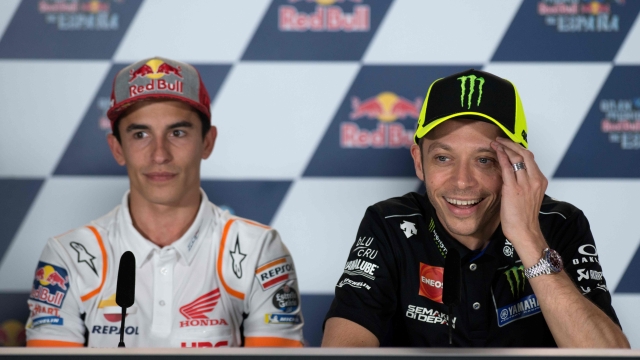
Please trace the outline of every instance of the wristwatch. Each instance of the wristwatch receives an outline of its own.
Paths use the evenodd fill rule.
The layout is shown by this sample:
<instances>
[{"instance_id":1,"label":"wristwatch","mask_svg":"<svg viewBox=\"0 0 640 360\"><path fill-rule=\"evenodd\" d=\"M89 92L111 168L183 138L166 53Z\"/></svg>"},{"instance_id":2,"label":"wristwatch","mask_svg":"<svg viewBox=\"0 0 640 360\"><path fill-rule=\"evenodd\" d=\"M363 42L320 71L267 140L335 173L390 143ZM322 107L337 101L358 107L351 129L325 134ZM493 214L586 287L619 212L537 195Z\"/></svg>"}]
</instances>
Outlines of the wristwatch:
<instances>
[{"instance_id":1,"label":"wristwatch","mask_svg":"<svg viewBox=\"0 0 640 360\"><path fill-rule=\"evenodd\" d=\"M524 275L529 279L545 274L553 274L558 273L563 270L563 264L561 256L554 250L549 248L543 249L543 255L539 262L531 267L524 270Z\"/></svg>"}]
</instances>

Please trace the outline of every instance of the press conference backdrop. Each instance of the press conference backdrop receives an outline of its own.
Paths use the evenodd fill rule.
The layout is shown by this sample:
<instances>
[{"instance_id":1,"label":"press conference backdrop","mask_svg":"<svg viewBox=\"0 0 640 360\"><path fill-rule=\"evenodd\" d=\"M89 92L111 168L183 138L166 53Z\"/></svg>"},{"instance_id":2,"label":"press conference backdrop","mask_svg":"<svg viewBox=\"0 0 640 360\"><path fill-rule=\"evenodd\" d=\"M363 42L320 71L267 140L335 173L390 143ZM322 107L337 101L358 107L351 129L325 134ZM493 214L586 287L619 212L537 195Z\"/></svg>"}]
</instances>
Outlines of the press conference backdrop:
<instances>
[{"instance_id":1,"label":"press conference backdrop","mask_svg":"<svg viewBox=\"0 0 640 360\"><path fill-rule=\"evenodd\" d=\"M236 214L271 225L279 231L295 259L306 322L305 334L309 344L319 346L322 322L366 206L381 200L419 189L408 151L422 101L432 80L472 67L511 79L518 87L529 123L529 143L538 164L550 181L548 194L576 205L588 215L597 244L597 251L620 321L634 348L640 348L640 209L640 1L636 0L465 0L216 0L60 0L4 0L0 4L0 225L0 341L7 345L24 344L23 325L28 312L26 302L37 261L46 239L96 219L119 203L128 186L125 169L114 163L107 146L109 91L114 74L130 62L158 55L196 64L211 95L212 118L220 133L212 157L202 164L202 186L212 201Z\"/></svg>"}]
</instances>

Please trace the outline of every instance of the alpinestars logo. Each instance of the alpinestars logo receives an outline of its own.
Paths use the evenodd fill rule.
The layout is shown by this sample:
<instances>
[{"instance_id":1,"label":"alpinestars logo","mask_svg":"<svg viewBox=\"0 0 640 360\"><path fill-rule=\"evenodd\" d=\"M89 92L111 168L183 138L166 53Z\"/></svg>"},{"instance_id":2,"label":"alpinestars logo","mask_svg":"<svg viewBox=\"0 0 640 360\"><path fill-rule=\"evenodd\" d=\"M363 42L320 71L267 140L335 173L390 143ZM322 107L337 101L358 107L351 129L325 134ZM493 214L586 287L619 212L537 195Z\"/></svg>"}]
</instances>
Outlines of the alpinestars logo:
<instances>
[{"instance_id":1,"label":"alpinestars logo","mask_svg":"<svg viewBox=\"0 0 640 360\"><path fill-rule=\"evenodd\" d=\"M467 98L467 108L470 109L472 102L472 98L475 91L475 85L477 80L479 84L478 88L477 107L481 104L483 85L485 81L483 77L477 77L474 75L467 76L462 76L457 79L461 81L461 94L460 98L461 102L461 107L464 107L464 100L466 92L466 80L469 79L469 90Z\"/></svg>"},{"instance_id":2,"label":"alpinestars logo","mask_svg":"<svg viewBox=\"0 0 640 360\"><path fill-rule=\"evenodd\" d=\"M241 279L243 274L242 269L242 261L246 258L247 254L242 254L239 243L239 237L237 237L234 249L233 251L229 251L232 259L232 265L233 271L237 278Z\"/></svg>"},{"instance_id":3,"label":"alpinestars logo","mask_svg":"<svg viewBox=\"0 0 640 360\"><path fill-rule=\"evenodd\" d=\"M524 268L523 264L518 266L514 266L505 271L504 273L510 286L512 296L520 296L520 292L524 293L525 288L525 284L526 278L524 274Z\"/></svg>"},{"instance_id":4,"label":"alpinestars logo","mask_svg":"<svg viewBox=\"0 0 640 360\"><path fill-rule=\"evenodd\" d=\"M181 307L178 311L189 320L184 321L180 321L180 327L203 326L228 325L228 323L223 319L211 319L207 316L205 314L213 311L220 298L220 293L219 289L215 289L210 292L201 296L192 302Z\"/></svg>"}]
</instances>

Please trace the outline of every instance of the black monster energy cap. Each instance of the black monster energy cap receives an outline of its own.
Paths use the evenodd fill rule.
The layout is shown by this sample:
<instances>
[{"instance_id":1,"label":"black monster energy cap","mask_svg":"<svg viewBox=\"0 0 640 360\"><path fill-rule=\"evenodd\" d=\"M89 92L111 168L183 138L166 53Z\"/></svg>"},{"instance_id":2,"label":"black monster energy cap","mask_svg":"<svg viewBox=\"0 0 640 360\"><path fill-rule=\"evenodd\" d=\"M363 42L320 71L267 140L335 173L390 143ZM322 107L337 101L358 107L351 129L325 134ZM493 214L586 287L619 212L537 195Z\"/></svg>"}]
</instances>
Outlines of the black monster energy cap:
<instances>
[{"instance_id":1,"label":"black monster energy cap","mask_svg":"<svg viewBox=\"0 0 640 360\"><path fill-rule=\"evenodd\" d=\"M466 118L492 122L501 128L510 139L526 148L528 147L526 118L518 92L515 86L509 81L484 71L469 69L469 70L434 81L429 88L420 115L414 139L416 143L437 125L449 119L456 118Z\"/></svg>"}]
</instances>

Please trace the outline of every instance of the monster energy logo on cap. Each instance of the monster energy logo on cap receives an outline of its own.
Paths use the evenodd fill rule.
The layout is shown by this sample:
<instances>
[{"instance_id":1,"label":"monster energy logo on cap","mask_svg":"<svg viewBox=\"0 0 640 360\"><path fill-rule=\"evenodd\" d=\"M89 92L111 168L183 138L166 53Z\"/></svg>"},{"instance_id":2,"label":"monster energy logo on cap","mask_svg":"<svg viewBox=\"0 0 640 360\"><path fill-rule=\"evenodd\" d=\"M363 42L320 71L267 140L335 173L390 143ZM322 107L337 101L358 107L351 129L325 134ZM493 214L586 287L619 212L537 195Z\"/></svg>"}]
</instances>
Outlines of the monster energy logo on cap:
<instances>
[{"instance_id":1,"label":"monster energy logo on cap","mask_svg":"<svg viewBox=\"0 0 640 360\"><path fill-rule=\"evenodd\" d=\"M524 274L524 268L523 264L518 266L514 266L505 271L504 273L510 286L512 296L520 296L521 291L523 294L525 289L525 284L526 278Z\"/></svg>"},{"instance_id":2,"label":"monster energy logo on cap","mask_svg":"<svg viewBox=\"0 0 640 360\"><path fill-rule=\"evenodd\" d=\"M460 94L461 107L464 107L464 98L466 91L466 82L467 78L470 79L470 87L468 97L468 109L472 108L471 107L471 102L474 91L476 79L479 83L479 91L477 103L477 106L479 106L481 102L482 96L482 91L485 80L481 77L477 77L474 75L470 75L468 76L464 76L458 77L458 80L461 80L461 96Z\"/></svg>"},{"instance_id":3,"label":"monster energy logo on cap","mask_svg":"<svg viewBox=\"0 0 640 360\"><path fill-rule=\"evenodd\" d=\"M415 143L418 144L420 139L438 125L447 120L458 118L483 121L495 124L513 141L520 144L524 147L528 147L527 136L527 126L523 108L517 90L511 82L489 73L473 69L442 78L431 83L421 110L414 138Z\"/></svg>"}]
</instances>

